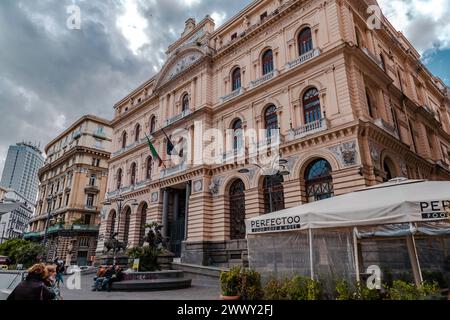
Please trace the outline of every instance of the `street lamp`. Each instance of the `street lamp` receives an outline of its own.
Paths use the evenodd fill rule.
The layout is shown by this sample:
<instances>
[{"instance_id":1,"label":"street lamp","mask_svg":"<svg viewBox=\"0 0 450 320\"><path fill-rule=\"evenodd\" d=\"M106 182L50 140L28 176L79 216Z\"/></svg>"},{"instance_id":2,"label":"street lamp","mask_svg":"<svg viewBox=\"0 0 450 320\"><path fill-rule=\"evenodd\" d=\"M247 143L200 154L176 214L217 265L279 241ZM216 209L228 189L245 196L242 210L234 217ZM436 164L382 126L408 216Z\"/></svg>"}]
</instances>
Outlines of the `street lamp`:
<instances>
[{"instance_id":1,"label":"street lamp","mask_svg":"<svg viewBox=\"0 0 450 320\"><path fill-rule=\"evenodd\" d=\"M284 159L279 159L278 162L280 168L281 166L282 170L278 169L272 169L272 170L268 176L273 176L278 174L282 176L286 176L290 174L291 173L287 170L286 165L288 161ZM266 180L266 184L265 188L268 190L269 196L269 208L271 214L273 211L272 187L272 186L269 187L267 178ZM237 171L242 174L246 174L250 172L250 170L246 168L241 169ZM253 164L263 171L265 170L264 168L259 165L255 163Z\"/></svg>"}]
</instances>

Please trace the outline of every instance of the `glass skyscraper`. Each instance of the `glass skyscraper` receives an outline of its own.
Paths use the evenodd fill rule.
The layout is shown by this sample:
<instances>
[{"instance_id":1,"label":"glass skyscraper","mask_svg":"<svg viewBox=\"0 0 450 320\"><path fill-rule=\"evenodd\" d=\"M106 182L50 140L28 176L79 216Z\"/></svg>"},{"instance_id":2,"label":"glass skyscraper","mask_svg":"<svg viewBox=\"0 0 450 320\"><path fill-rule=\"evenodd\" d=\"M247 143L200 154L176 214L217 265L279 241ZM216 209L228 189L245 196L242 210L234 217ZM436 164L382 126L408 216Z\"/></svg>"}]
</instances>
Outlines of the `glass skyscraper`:
<instances>
[{"instance_id":1,"label":"glass skyscraper","mask_svg":"<svg viewBox=\"0 0 450 320\"><path fill-rule=\"evenodd\" d=\"M26 143L18 143L18 144L10 146L8 152L0 184L0 186L9 189L13 189L25 197L31 204L35 205L38 191L38 186L39 182L38 177L38 170L42 167L44 160L42 153L37 146Z\"/></svg>"}]
</instances>

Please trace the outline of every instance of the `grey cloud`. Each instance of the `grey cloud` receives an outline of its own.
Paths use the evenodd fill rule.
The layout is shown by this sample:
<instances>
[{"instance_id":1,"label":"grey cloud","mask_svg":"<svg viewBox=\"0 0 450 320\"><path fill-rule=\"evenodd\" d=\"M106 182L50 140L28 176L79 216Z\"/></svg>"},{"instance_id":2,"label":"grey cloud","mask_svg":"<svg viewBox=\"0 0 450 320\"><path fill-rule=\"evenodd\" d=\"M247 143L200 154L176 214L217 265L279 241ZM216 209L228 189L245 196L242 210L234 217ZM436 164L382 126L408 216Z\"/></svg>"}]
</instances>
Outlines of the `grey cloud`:
<instances>
[{"instance_id":1,"label":"grey cloud","mask_svg":"<svg viewBox=\"0 0 450 320\"><path fill-rule=\"evenodd\" d=\"M225 12L228 18L251 1L231 1L205 0L195 5L187 6L181 1L150 1L138 0L139 10L148 21L147 35L150 43L142 45L137 56L130 50L127 41L117 27L116 20L125 10L124 1L119 0L93 1L73 1L82 9L82 21L81 30L70 30L66 28L66 6L73 4L71 0L1 0L0 5L0 77L0 161L0 172L3 167L3 162L8 146L22 140L40 141L44 145L62 130L57 120L64 116L67 126L83 114L89 113L108 118L112 117L112 105L154 74L154 66L160 68L160 60L165 58L164 53L169 44L177 39L170 30L173 29L178 36L183 31L185 19L193 16L198 20L215 11Z\"/></svg>"}]
</instances>

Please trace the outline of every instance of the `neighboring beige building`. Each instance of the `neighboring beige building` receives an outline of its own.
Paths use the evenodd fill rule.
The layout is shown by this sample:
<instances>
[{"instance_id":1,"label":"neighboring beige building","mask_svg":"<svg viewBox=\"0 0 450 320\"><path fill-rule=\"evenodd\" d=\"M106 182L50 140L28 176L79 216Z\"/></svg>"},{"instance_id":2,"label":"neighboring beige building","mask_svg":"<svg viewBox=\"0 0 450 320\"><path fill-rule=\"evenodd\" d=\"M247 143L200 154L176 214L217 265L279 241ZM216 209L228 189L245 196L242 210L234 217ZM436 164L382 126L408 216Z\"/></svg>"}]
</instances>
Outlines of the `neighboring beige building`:
<instances>
[{"instance_id":1,"label":"neighboring beige building","mask_svg":"<svg viewBox=\"0 0 450 320\"><path fill-rule=\"evenodd\" d=\"M101 208L107 185L108 161L110 157L112 130L108 121L91 115L87 115L78 120L46 146L47 160L39 172L40 186L37 206L35 215L30 222L30 232L26 234L24 238L45 241L48 248L48 259L58 258L72 264L85 265L92 261L97 243Z\"/></svg>"},{"instance_id":2,"label":"neighboring beige building","mask_svg":"<svg viewBox=\"0 0 450 320\"><path fill-rule=\"evenodd\" d=\"M115 105L115 116L113 120L113 153L109 163L108 200L112 202L102 223L100 234L107 235L118 230L120 239L128 243L130 247L141 245L145 222L158 221L163 223L172 249L182 262L207 265L225 265L246 260L246 248L244 219L353 191L400 176L416 179L450 180L449 163L450 133L448 88L424 67L417 52L403 35L395 30L386 19L382 18L381 29L371 30L367 27L367 7L377 1L347 0L290 0L256 0L216 30L210 16L197 24L193 19L189 19L182 37L168 48L166 63L160 72ZM257 166L249 164L252 160L251 146L269 139L268 129L279 129L281 157L287 162L282 169L284 175L263 176ZM195 134L200 122L204 129L234 130L235 134L223 149L211 154L228 161L221 164L192 163L198 145L204 146ZM182 141L175 137L175 129L186 129L194 143L183 149L182 157L168 155L166 134L176 142ZM162 167L152 158L144 133L148 134L167 168ZM243 138L241 132L261 128L256 139ZM235 163L235 157L241 150L246 157L246 163ZM117 199L122 200L123 210L117 213ZM138 206L127 205L133 200L137 200ZM98 252L104 249L99 241Z\"/></svg>"}]
</instances>

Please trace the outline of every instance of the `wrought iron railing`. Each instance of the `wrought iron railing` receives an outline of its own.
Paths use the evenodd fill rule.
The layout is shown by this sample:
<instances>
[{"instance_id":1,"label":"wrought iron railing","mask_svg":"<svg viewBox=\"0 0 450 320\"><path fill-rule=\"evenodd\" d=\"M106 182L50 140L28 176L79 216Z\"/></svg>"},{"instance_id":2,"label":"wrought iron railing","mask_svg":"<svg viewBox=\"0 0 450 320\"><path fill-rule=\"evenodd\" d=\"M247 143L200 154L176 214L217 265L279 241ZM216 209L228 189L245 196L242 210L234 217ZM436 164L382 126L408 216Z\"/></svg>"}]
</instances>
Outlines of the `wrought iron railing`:
<instances>
[{"instance_id":1,"label":"wrought iron railing","mask_svg":"<svg viewBox=\"0 0 450 320\"><path fill-rule=\"evenodd\" d=\"M244 92L244 88L240 87L240 88L235 90L229 94L224 96L220 98L220 103L223 103L228 101L234 98L243 94Z\"/></svg>"}]
</instances>

